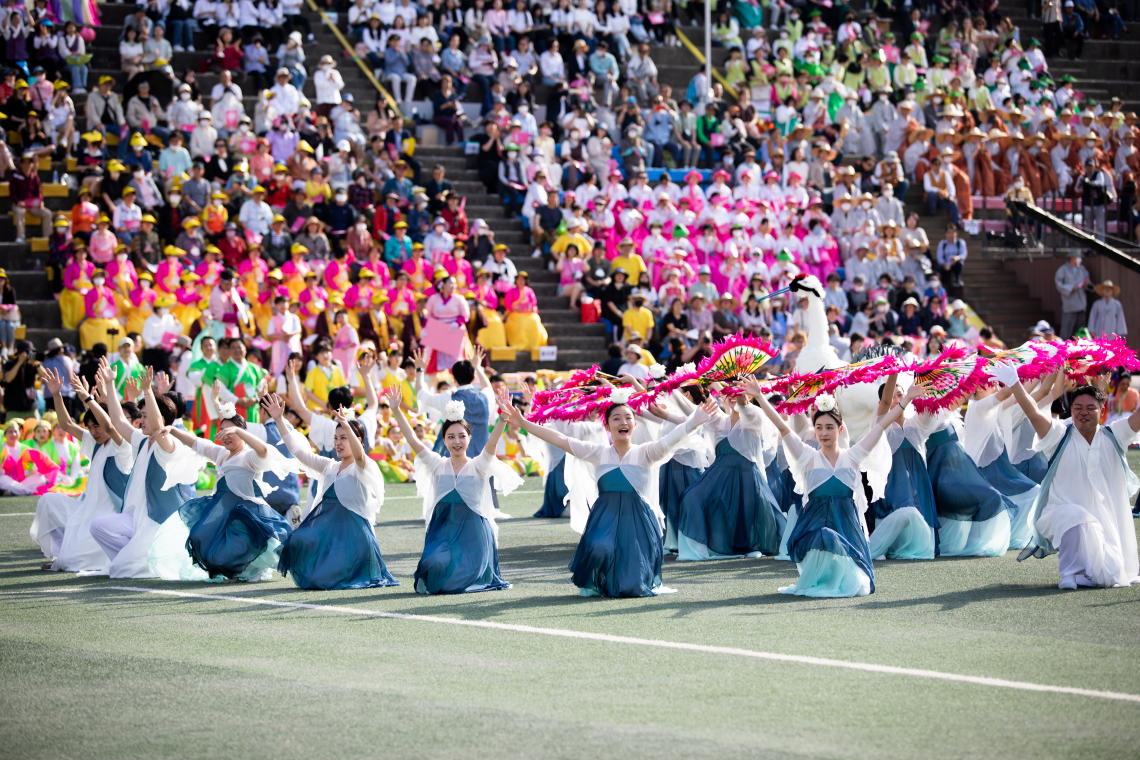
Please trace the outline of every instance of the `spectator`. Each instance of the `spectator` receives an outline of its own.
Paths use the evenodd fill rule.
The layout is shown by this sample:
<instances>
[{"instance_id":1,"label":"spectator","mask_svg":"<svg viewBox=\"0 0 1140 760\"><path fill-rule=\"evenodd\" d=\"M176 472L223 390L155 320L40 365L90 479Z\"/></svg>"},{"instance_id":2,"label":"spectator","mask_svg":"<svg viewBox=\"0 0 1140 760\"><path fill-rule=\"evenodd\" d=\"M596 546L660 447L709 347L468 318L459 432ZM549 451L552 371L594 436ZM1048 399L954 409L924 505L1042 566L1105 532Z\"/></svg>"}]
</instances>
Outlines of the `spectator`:
<instances>
[{"instance_id":1,"label":"spectator","mask_svg":"<svg viewBox=\"0 0 1140 760\"><path fill-rule=\"evenodd\" d=\"M1064 341L1072 338L1075 332L1086 326L1087 300L1085 291L1090 282L1089 272L1082 266L1082 257L1079 251L1073 251L1066 264L1061 266L1057 271L1054 279L1055 285L1061 296L1062 310L1060 336Z\"/></svg>"},{"instance_id":2,"label":"spectator","mask_svg":"<svg viewBox=\"0 0 1140 760\"><path fill-rule=\"evenodd\" d=\"M1107 279L1093 288L1100 298L1093 303L1088 320L1088 330L1095 337L1127 337L1127 329L1122 304L1117 299L1121 291L1120 286L1116 286L1112 281Z\"/></svg>"},{"instance_id":3,"label":"spectator","mask_svg":"<svg viewBox=\"0 0 1140 760\"><path fill-rule=\"evenodd\" d=\"M936 257L942 276L955 287L961 287L961 273L968 254L966 243L957 236L958 226L955 222L946 226L945 237L938 245Z\"/></svg>"}]
</instances>

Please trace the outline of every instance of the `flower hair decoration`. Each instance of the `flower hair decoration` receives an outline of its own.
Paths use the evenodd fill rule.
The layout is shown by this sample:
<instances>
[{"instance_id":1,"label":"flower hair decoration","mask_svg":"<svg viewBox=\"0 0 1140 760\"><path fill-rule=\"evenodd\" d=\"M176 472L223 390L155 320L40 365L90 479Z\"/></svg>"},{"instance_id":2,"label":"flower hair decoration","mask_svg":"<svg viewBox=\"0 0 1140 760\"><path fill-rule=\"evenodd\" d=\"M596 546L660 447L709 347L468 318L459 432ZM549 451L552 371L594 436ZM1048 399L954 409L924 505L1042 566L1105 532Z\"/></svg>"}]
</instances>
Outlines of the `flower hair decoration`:
<instances>
[{"instance_id":1,"label":"flower hair decoration","mask_svg":"<svg viewBox=\"0 0 1140 760\"><path fill-rule=\"evenodd\" d=\"M824 393L817 396L814 403L816 408L819 412L833 412L836 408L836 401L833 395Z\"/></svg>"},{"instance_id":2,"label":"flower hair decoration","mask_svg":"<svg viewBox=\"0 0 1140 760\"><path fill-rule=\"evenodd\" d=\"M226 403L219 403L217 407L219 414L222 419L231 419L237 416L236 404L232 402L228 402Z\"/></svg>"},{"instance_id":3,"label":"flower hair decoration","mask_svg":"<svg viewBox=\"0 0 1140 760\"><path fill-rule=\"evenodd\" d=\"M621 388L615 388L610 395L610 399L613 404L627 404L633 393L633 389L629 387L623 387Z\"/></svg>"},{"instance_id":4,"label":"flower hair decoration","mask_svg":"<svg viewBox=\"0 0 1140 760\"><path fill-rule=\"evenodd\" d=\"M649 368L650 377L655 380L659 380L665 377L666 373L666 369L665 366L658 363L654 363Z\"/></svg>"},{"instance_id":5,"label":"flower hair decoration","mask_svg":"<svg viewBox=\"0 0 1140 760\"><path fill-rule=\"evenodd\" d=\"M696 364L691 362L690 363L686 363L681 366L680 371L681 374L690 374L696 372Z\"/></svg>"},{"instance_id":6,"label":"flower hair decoration","mask_svg":"<svg viewBox=\"0 0 1140 760\"><path fill-rule=\"evenodd\" d=\"M443 413L445 420L453 422L459 421L463 419L465 415L465 404L461 401L453 400L446 403Z\"/></svg>"}]
</instances>

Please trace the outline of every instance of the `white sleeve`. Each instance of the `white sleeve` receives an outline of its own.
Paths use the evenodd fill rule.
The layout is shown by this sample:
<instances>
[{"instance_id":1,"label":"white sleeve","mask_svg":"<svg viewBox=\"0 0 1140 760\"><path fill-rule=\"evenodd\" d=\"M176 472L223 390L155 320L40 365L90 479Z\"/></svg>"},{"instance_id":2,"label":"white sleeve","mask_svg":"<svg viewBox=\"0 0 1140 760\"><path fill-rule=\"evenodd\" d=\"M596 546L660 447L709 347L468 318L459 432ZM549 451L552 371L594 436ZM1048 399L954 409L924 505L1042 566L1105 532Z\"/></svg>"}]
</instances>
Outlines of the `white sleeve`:
<instances>
[{"instance_id":1,"label":"white sleeve","mask_svg":"<svg viewBox=\"0 0 1140 760\"><path fill-rule=\"evenodd\" d=\"M195 452L212 462L216 465L220 465L229 455L229 451L223 447L201 438L196 438L194 442L193 448Z\"/></svg>"},{"instance_id":2,"label":"white sleeve","mask_svg":"<svg viewBox=\"0 0 1140 760\"><path fill-rule=\"evenodd\" d=\"M334 445L334 438L337 426L337 423L330 418L320 414L314 413L311 419L309 429L309 438L320 450L331 450Z\"/></svg>"},{"instance_id":3,"label":"white sleeve","mask_svg":"<svg viewBox=\"0 0 1140 760\"><path fill-rule=\"evenodd\" d=\"M441 412L452 397L452 391L446 391L442 393L436 393L423 386L416 394L417 402L420 406L435 409Z\"/></svg>"},{"instance_id":4,"label":"white sleeve","mask_svg":"<svg viewBox=\"0 0 1140 760\"><path fill-rule=\"evenodd\" d=\"M1045 452L1047 456L1052 456L1057 447L1065 434L1067 426L1066 423L1058 419L1052 419L1050 422L1050 430L1043 439L1035 434L1032 445L1033 452Z\"/></svg>"},{"instance_id":5,"label":"white sleeve","mask_svg":"<svg viewBox=\"0 0 1140 760\"><path fill-rule=\"evenodd\" d=\"M1129 446L1140 438L1140 433L1133 431L1127 417L1115 421L1107 426L1112 432L1116 439L1123 449L1127 450Z\"/></svg>"},{"instance_id":6,"label":"white sleeve","mask_svg":"<svg viewBox=\"0 0 1140 760\"><path fill-rule=\"evenodd\" d=\"M304 472L311 477L320 478L324 476L324 470L333 460L320 456L312 451L308 440L289 425L288 429L283 436L283 441L290 452L301 465Z\"/></svg>"},{"instance_id":7,"label":"white sleeve","mask_svg":"<svg viewBox=\"0 0 1140 760\"><path fill-rule=\"evenodd\" d=\"M573 456L582 461L596 466L601 464L601 460L602 456L609 447L605 445L590 443L574 438L568 438L570 448L570 452Z\"/></svg>"}]
</instances>

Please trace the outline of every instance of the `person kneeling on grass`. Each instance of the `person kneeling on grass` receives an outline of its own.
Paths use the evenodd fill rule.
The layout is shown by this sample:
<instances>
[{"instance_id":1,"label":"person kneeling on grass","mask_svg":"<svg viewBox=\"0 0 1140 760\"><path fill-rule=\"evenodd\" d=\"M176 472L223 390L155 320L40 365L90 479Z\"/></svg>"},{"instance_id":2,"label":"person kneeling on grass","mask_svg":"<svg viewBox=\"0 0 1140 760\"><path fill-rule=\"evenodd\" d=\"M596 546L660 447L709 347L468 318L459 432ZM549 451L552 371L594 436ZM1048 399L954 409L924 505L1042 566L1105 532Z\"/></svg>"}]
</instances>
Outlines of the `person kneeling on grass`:
<instances>
[{"instance_id":1,"label":"person kneeling on grass","mask_svg":"<svg viewBox=\"0 0 1140 760\"><path fill-rule=\"evenodd\" d=\"M1013 389L1013 394L1037 434L1032 447L1047 454L1051 459L1030 519L1034 529L1033 539L1018 560L1058 553L1061 590L1076 590L1079 586L1100 587L1124 587L1140 582L1140 563L1130 501L1140 490L1140 482L1129 467L1125 451L1140 438L1140 410L1103 427L1099 422L1107 396L1096 386L1084 385L1071 392L1070 420L1050 419L1020 384L1015 367L1003 364L992 367L991 376Z\"/></svg>"}]
</instances>

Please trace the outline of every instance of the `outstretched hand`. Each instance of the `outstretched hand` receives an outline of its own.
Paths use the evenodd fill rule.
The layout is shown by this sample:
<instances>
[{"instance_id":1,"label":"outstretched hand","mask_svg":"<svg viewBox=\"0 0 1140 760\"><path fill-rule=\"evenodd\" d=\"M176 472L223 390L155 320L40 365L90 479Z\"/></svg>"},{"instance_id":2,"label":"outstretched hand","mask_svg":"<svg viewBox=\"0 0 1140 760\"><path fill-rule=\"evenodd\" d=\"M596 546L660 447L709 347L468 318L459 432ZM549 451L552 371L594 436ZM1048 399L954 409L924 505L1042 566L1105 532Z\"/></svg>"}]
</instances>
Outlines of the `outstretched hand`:
<instances>
[{"instance_id":1,"label":"outstretched hand","mask_svg":"<svg viewBox=\"0 0 1140 760\"><path fill-rule=\"evenodd\" d=\"M302 359L296 358L288 359L285 369L285 373L287 377L297 377L303 367L303 363Z\"/></svg>"},{"instance_id":2,"label":"outstretched hand","mask_svg":"<svg viewBox=\"0 0 1140 760\"><path fill-rule=\"evenodd\" d=\"M423 350L416 348L412 354L412 358L414 365L417 370L426 370L428 362L425 358Z\"/></svg>"},{"instance_id":3,"label":"outstretched hand","mask_svg":"<svg viewBox=\"0 0 1140 760\"><path fill-rule=\"evenodd\" d=\"M154 382L154 371L153 367L147 367L145 373L139 381L139 386L143 392L151 390Z\"/></svg>"},{"instance_id":4,"label":"outstretched hand","mask_svg":"<svg viewBox=\"0 0 1140 760\"><path fill-rule=\"evenodd\" d=\"M160 395L163 395L169 392L172 388L172 382L170 376L164 372L158 372L154 377L154 384L156 392Z\"/></svg>"},{"instance_id":5,"label":"outstretched hand","mask_svg":"<svg viewBox=\"0 0 1140 760\"><path fill-rule=\"evenodd\" d=\"M62 390L63 382L58 373L40 366L40 371L47 389L53 396Z\"/></svg>"},{"instance_id":6,"label":"outstretched hand","mask_svg":"<svg viewBox=\"0 0 1140 760\"><path fill-rule=\"evenodd\" d=\"M756 379L750 377L742 383L743 390L750 396L758 400L763 397L766 397L764 390Z\"/></svg>"},{"instance_id":7,"label":"outstretched hand","mask_svg":"<svg viewBox=\"0 0 1140 760\"><path fill-rule=\"evenodd\" d=\"M386 392L386 396L391 410L394 411L398 410L403 401L403 395L401 386L398 383L391 386Z\"/></svg>"},{"instance_id":8,"label":"outstretched hand","mask_svg":"<svg viewBox=\"0 0 1140 760\"><path fill-rule=\"evenodd\" d=\"M1004 387L1011 387L1019 382L1017 367L1011 363L1002 362L991 365L988 369L988 374L993 378L1001 382Z\"/></svg>"},{"instance_id":9,"label":"outstretched hand","mask_svg":"<svg viewBox=\"0 0 1140 760\"><path fill-rule=\"evenodd\" d=\"M133 400L138 398L141 392L138 380L131 378L124 383L124 387L123 396L124 400Z\"/></svg>"},{"instance_id":10,"label":"outstretched hand","mask_svg":"<svg viewBox=\"0 0 1140 760\"><path fill-rule=\"evenodd\" d=\"M280 419L284 412L284 404L280 396L276 394L267 394L261 398L261 402L271 419L275 420Z\"/></svg>"},{"instance_id":11,"label":"outstretched hand","mask_svg":"<svg viewBox=\"0 0 1140 760\"><path fill-rule=\"evenodd\" d=\"M700 405L694 413L693 418L694 422L698 425L703 425L713 418L717 413L719 408L716 400L710 396Z\"/></svg>"}]
</instances>

